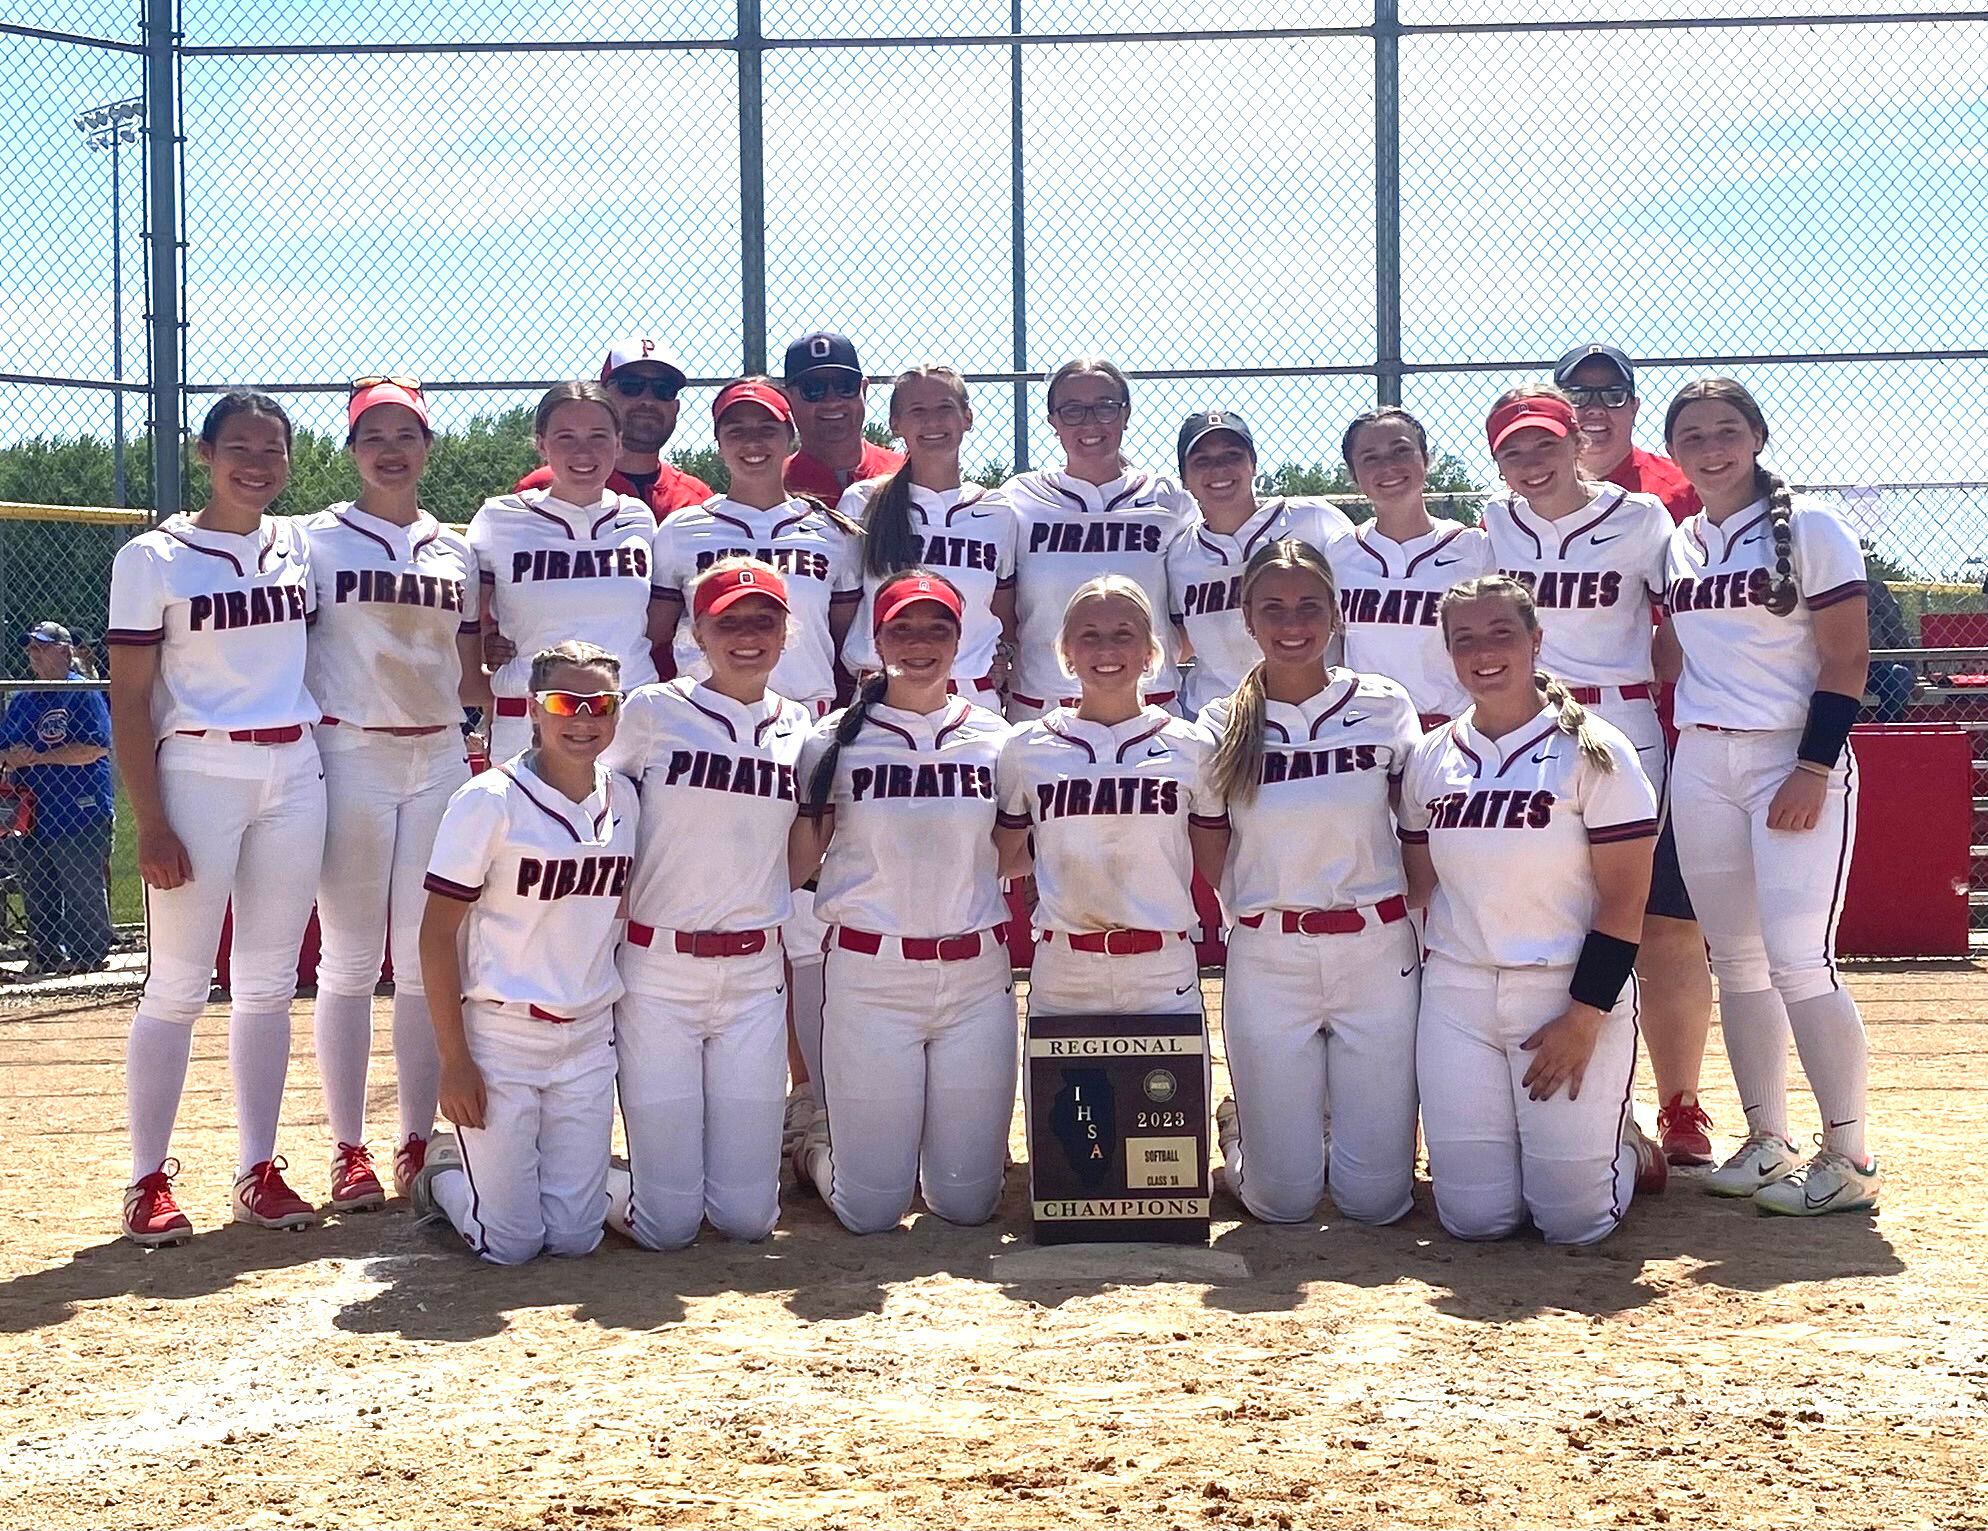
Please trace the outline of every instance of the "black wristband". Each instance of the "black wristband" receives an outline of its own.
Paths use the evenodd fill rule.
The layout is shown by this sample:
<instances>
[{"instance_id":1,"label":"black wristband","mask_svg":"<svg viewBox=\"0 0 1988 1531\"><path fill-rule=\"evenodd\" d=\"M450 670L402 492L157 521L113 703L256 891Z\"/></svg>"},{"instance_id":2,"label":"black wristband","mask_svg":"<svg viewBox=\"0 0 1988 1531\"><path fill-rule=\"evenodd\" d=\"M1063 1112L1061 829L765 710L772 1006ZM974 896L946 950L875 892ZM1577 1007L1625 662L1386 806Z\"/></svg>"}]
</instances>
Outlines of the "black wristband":
<instances>
[{"instance_id":1,"label":"black wristband","mask_svg":"<svg viewBox=\"0 0 1988 1531\"><path fill-rule=\"evenodd\" d=\"M1592 929L1585 938L1569 989L1571 999L1604 1012L1612 1011L1633 971L1639 945Z\"/></svg>"},{"instance_id":2,"label":"black wristband","mask_svg":"<svg viewBox=\"0 0 1988 1531\"><path fill-rule=\"evenodd\" d=\"M1798 749L1798 759L1829 768L1836 766L1861 706L1860 700L1840 693L1818 690L1811 694L1806 725Z\"/></svg>"}]
</instances>

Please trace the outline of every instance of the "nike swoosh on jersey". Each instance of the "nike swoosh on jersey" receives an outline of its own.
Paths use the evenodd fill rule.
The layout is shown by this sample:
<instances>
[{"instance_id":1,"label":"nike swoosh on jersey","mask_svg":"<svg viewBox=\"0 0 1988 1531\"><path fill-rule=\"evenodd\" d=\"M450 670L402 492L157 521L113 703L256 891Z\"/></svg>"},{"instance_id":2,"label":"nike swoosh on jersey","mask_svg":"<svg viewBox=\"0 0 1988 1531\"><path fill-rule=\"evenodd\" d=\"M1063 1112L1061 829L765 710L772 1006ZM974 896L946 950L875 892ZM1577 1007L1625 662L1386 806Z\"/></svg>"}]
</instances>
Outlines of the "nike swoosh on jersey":
<instances>
[{"instance_id":1,"label":"nike swoosh on jersey","mask_svg":"<svg viewBox=\"0 0 1988 1531\"><path fill-rule=\"evenodd\" d=\"M1739 546L1748 546L1761 541L1765 534L1761 533L1757 533L1742 540Z\"/></svg>"},{"instance_id":2,"label":"nike swoosh on jersey","mask_svg":"<svg viewBox=\"0 0 1988 1531\"><path fill-rule=\"evenodd\" d=\"M1617 533L1606 537L1595 536L1590 539L1590 546L1599 547L1618 539L1622 534Z\"/></svg>"},{"instance_id":3,"label":"nike swoosh on jersey","mask_svg":"<svg viewBox=\"0 0 1988 1531\"><path fill-rule=\"evenodd\" d=\"M1353 714L1342 719L1342 726L1349 727L1361 722L1365 721L1368 715L1364 714Z\"/></svg>"},{"instance_id":4,"label":"nike swoosh on jersey","mask_svg":"<svg viewBox=\"0 0 1988 1531\"><path fill-rule=\"evenodd\" d=\"M1399 977L1406 978L1411 976L1415 970L1415 966L1412 962L1409 966L1403 968L1400 972Z\"/></svg>"},{"instance_id":5,"label":"nike swoosh on jersey","mask_svg":"<svg viewBox=\"0 0 1988 1531\"><path fill-rule=\"evenodd\" d=\"M1146 754L1146 758L1163 758L1168 754L1168 750L1162 746L1150 746Z\"/></svg>"},{"instance_id":6,"label":"nike swoosh on jersey","mask_svg":"<svg viewBox=\"0 0 1988 1531\"><path fill-rule=\"evenodd\" d=\"M1433 559L1431 562L1433 567L1445 567L1460 561L1457 557L1453 557L1449 559Z\"/></svg>"},{"instance_id":7,"label":"nike swoosh on jersey","mask_svg":"<svg viewBox=\"0 0 1988 1531\"><path fill-rule=\"evenodd\" d=\"M1552 758L1552 752L1550 748L1548 750L1535 754L1531 758L1532 762L1541 764L1548 763Z\"/></svg>"}]
</instances>

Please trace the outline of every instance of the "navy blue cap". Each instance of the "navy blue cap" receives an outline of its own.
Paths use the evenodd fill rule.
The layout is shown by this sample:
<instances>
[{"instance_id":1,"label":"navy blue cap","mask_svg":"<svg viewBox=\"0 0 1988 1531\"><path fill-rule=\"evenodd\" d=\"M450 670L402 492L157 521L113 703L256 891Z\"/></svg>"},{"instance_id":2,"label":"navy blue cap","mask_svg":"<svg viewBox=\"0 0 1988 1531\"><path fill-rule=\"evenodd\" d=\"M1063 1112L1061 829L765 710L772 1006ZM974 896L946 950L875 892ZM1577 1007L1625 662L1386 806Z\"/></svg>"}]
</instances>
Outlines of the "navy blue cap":
<instances>
[{"instance_id":1,"label":"navy blue cap","mask_svg":"<svg viewBox=\"0 0 1988 1531\"><path fill-rule=\"evenodd\" d=\"M839 370L862 376L856 348L846 336L830 332L817 332L802 336L786 348L783 371L784 380L792 383L808 372L823 370Z\"/></svg>"},{"instance_id":2,"label":"navy blue cap","mask_svg":"<svg viewBox=\"0 0 1988 1531\"><path fill-rule=\"evenodd\" d=\"M1564 389L1571 386L1571 373L1586 361L1597 360L1607 363L1617 370L1624 385L1635 391L1635 365L1622 350L1605 344L1591 343L1569 351L1557 363L1553 374L1556 385Z\"/></svg>"},{"instance_id":3,"label":"navy blue cap","mask_svg":"<svg viewBox=\"0 0 1988 1531\"><path fill-rule=\"evenodd\" d=\"M1189 414L1182 423L1177 437L1177 458L1180 471L1184 474L1186 460L1192 448L1208 435L1220 432L1231 433L1239 439L1252 458L1257 455L1251 429L1239 414L1218 409Z\"/></svg>"}]
</instances>

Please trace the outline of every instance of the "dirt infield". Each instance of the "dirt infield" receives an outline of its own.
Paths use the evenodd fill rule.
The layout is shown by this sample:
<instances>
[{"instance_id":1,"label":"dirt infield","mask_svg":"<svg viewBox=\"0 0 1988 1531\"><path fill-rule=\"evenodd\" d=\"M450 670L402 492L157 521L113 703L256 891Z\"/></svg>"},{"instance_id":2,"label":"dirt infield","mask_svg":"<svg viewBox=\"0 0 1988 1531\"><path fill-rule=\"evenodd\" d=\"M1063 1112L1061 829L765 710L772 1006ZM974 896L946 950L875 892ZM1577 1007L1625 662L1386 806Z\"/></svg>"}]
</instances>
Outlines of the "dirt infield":
<instances>
[{"instance_id":1,"label":"dirt infield","mask_svg":"<svg viewBox=\"0 0 1988 1531\"><path fill-rule=\"evenodd\" d=\"M0 1185L0 1523L9 1526L1222 1526L1507 1525L1988 1526L1988 1250L1977 1152L1988 1085L1988 972L1960 963L1855 969L1878 1060L1872 1110L1891 1185L1881 1216L1782 1224L1674 1183L1597 1252L1553 1253L1534 1240L1466 1247L1444 1238L1426 1204L1395 1228L1256 1226L1221 1199L1212 1249L1038 1249L1028 1242L1021 1170L993 1226L961 1231L920 1216L896 1234L859 1240L839 1232L819 1202L793 1197L771 1242L651 1256L613 1242L596 1258L500 1272L393 1210L291 1235L223 1225L233 1154L223 1017L201 1023L179 1141L181 1198L201 1232L189 1247L146 1254L112 1239L126 1152L122 1128L123 1006L0 1013L0 1120L12 1159ZM301 1003L285 1145L306 1194L322 1194L327 1144ZM1739 1115L1718 1055L1707 1100L1724 1137Z\"/></svg>"}]
</instances>

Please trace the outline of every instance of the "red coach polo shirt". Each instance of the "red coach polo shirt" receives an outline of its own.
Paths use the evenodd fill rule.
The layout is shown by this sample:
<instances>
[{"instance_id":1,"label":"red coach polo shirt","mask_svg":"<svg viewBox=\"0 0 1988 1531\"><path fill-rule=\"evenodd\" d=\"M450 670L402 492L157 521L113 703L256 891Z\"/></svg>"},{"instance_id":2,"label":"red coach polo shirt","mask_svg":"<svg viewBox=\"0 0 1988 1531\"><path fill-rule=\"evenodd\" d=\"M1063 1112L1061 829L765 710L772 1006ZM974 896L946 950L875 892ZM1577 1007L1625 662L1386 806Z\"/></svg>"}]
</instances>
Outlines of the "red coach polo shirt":
<instances>
[{"instance_id":1,"label":"red coach polo shirt","mask_svg":"<svg viewBox=\"0 0 1988 1531\"><path fill-rule=\"evenodd\" d=\"M611 474L606 485L609 490L647 502L658 521L676 510L700 504L712 497L713 490L700 479L664 460L660 462L658 474L645 485L618 470ZM542 466L518 480L515 491L548 487L552 479L549 467Z\"/></svg>"},{"instance_id":2,"label":"red coach polo shirt","mask_svg":"<svg viewBox=\"0 0 1988 1531\"><path fill-rule=\"evenodd\" d=\"M1684 474L1671 459L1632 446L1630 455L1604 476L1611 482L1628 491L1645 493L1659 498L1676 523L1680 523L1701 509L1702 502Z\"/></svg>"},{"instance_id":3,"label":"red coach polo shirt","mask_svg":"<svg viewBox=\"0 0 1988 1531\"><path fill-rule=\"evenodd\" d=\"M849 484L890 474L904 463L905 455L865 440L857 468L853 474L845 476L805 451L797 452L789 461L784 474L786 487L793 492L810 495L832 507L836 505Z\"/></svg>"}]
</instances>

